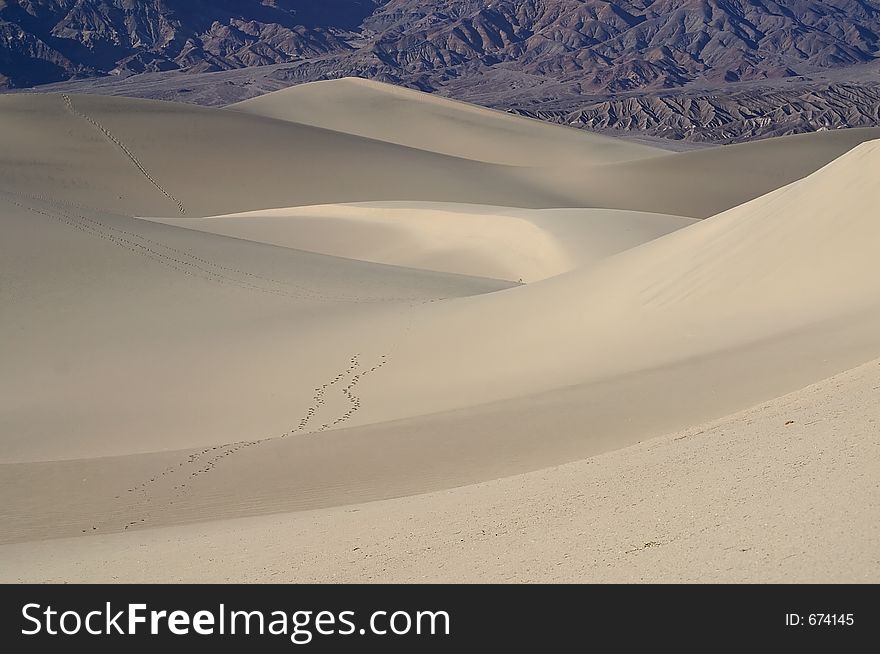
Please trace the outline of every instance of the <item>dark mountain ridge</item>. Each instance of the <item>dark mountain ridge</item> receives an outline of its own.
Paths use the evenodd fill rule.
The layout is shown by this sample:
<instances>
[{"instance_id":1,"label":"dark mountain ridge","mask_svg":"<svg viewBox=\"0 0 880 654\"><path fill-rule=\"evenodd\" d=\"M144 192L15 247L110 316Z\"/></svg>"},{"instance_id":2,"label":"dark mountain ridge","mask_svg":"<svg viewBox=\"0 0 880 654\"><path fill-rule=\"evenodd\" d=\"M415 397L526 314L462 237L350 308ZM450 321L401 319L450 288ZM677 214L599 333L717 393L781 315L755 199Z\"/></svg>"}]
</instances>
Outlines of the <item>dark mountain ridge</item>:
<instances>
[{"instance_id":1,"label":"dark mountain ridge","mask_svg":"<svg viewBox=\"0 0 880 654\"><path fill-rule=\"evenodd\" d=\"M880 99L880 0L433 0L0 0L0 88L19 88L73 79L72 88L219 105L298 83L348 76L366 77L590 129L634 130L667 137L717 141L876 123ZM864 68L871 74L812 84L814 76Z\"/></svg>"},{"instance_id":2,"label":"dark mountain ridge","mask_svg":"<svg viewBox=\"0 0 880 654\"><path fill-rule=\"evenodd\" d=\"M332 76L334 69L382 69L402 82L433 90L448 80L500 67L568 82L585 91L617 92L643 88L674 88L699 78L723 82L791 76L811 70L849 65L874 59L880 45L880 4L871 0L777 0L636 0L612 2L593 0L320 0L0 0L0 71L7 86L26 86L78 77L177 69L197 72L320 59L323 74Z\"/></svg>"}]
</instances>

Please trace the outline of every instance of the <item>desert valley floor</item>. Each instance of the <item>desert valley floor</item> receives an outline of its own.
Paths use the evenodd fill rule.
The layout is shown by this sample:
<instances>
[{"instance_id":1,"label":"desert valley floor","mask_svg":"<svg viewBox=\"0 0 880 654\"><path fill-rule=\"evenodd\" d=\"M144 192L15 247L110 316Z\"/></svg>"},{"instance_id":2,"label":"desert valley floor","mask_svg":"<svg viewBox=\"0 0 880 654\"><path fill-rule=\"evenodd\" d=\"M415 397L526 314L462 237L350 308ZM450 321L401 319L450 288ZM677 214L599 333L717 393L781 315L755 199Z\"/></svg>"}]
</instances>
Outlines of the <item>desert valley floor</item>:
<instances>
[{"instance_id":1,"label":"desert valley floor","mask_svg":"<svg viewBox=\"0 0 880 654\"><path fill-rule=\"evenodd\" d=\"M114 97L57 94L0 95L0 581L880 581L880 129L846 129L680 152L578 131L362 80L309 83L221 109Z\"/></svg>"}]
</instances>

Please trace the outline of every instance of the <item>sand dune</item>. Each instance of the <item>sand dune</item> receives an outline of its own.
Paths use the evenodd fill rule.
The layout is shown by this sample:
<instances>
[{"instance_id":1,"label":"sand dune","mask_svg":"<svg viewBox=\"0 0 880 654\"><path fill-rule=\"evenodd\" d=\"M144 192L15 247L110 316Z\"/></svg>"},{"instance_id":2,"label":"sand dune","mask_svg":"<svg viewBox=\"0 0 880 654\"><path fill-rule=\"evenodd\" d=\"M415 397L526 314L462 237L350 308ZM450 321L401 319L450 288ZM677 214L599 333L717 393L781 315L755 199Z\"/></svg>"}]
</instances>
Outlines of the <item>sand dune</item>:
<instances>
[{"instance_id":1,"label":"sand dune","mask_svg":"<svg viewBox=\"0 0 880 654\"><path fill-rule=\"evenodd\" d=\"M0 582L143 582L172 581L201 583L254 582L395 582L410 583L489 582L738 583L876 583L880 577L875 479L878 460L880 362L875 362L738 414L587 460L491 482L412 497L312 511L0 547L0 557L10 564L0 571Z\"/></svg>"},{"instance_id":2,"label":"sand dune","mask_svg":"<svg viewBox=\"0 0 880 654\"><path fill-rule=\"evenodd\" d=\"M228 106L230 110L324 128L415 148L484 162L528 166L606 163L655 157L665 154L665 150L581 131L577 131L383 83L357 78L346 78L303 84Z\"/></svg>"},{"instance_id":3,"label":"sand dune","mask_svg":"<svg viewBox=\"0 0 880 654\"><path fill-rule=\"evenodd\" d=\"M13 95L0 97L1 189L41 198L49 186L52 198L128 215L170 217L196 217L284 207L370 201L434 201L539 208L599 208L622 209L702 218L735 206L809 174L865 140L880 137L880 130L842 130L774 140L775 148L762 142L606 165L565 163L554 165L508 166L464 159L298 123L237 112L163 102L111 97L52 95ZM515 149L528 159L535 145L512 139L499 140L499 148ZM453 128L435 129L438 140L453 138ZM550 126L577 137L581 132ZM602 152L587 141L583 150ZM510 117L531 127L533 121Z\"/></svg>"},{"instance_id":4,"label":"sand dune","mask_svg":"<svg viewBox=\"0 0 880 654\"><path fill-rule=\"evenodd\" d=\"M863 142L880 138L880 127L826 131L672 154L661 157L602 166L556 168L537 175L549 186L567 194L576 186L581 197L589 198L589 206L646 211L705 218L734 207L809 175Z\"/></svg>"},{"instance_id":5,"label":"sand dune","mask_svg":"<svg viewBox=\"0 0 880 654\"><path fill-rule=\"evenodd\" d=\"M585 207L621 209L705 218L738 205L809 175L864 141L880 138L880 128L834 130L672 154L657 148L530 120L368 80L349 78L300 85L229 106L231 110L309 125L410 147L482 161L528 166L531 170L523 176L543 188L555 191L557 204L529 203L528 207Z\"/></svg>"},{"instance_id":6,"label":"sand dune","mask_svg":"<svg viewBox=\"0 0 880 654\"><path fill-rule=\"evenodd\" d=\"M870 171L880 168L880 141L864 144L808 178L725 213L606 259L602 264L503 292L418 307L411 312L408 330L396 346L395 365L381 371L363 397L370 408L358 414L358 420L380 421L414 416L615 377L743 347L791 333L818 330L814 338L822 339L821 329L839 319L851 324L850 315L864 314L863 321L877 320L880 301L876 295L874 245L880 236L876 212L880 190L869 181ZM784 369L797 368L802 355L797 354Z\"/></svg>"},{"instance_id":7,"label":"sand dune","mask_svg":"<svg viewBox=\"0 0 880 654\"><path fill-rule=\"evenodd\" d=\"M6 237L0 244L4 276L4 305L11 308L0 317L3 333L12 335L1 344L3 361L0 460L45 459L106 455L239 440L246 434L287 428L292 416L311 401L315 383L344 370L357 350L346 343L360 316L392 311L434 299L496 290L510 283L367 264L224 238L109 214L98 214L63 205L0 196ZM337 338L324 325L339 322ZM308 351L319 340L320 351Z\"/></svg>"},{"instance_id":8,"label":"sand dune","mask_svg":"<svg viewBox=\"0 0 880 654\"><path fill-rule=\"evenodd\" d=\"M144 353L124 371L137 370L136 377L118 378L81 364L47 388L48 372L32 376L44 385L39 396L28 382L27 367L6 396L14 418L5 431L25 436L5 441L7 461L71 458L56 463L21 463L4 466L6 510L20 519L4 533L10 541L45 537L46 521L33 494L17 490L37 485L53 497L53 533L59 537L96 529L104 531L335 505L440 489L521 472L599 453L748 406L877 356L880 316L870 280L873 218L870 194L850 194L849 205L821 204L829 189L863 183L862 169L874 165L877 144L867 144L811 178L738 209L609 258L598 265L494 294L474 286L457 291L474 297L426 304L387 296L378 304L339 298L336 306L304 308L301 297L284 299L285 310L220 297L217 303L248 320L231 322L220 307L207 311L207 288L199 287L200 302L183 293L180 301L213 327L163 303L193 324L186 338L159 330L154 348L141 331L130 337ZM240 252L260 245L153 224L198 246ZM850 256L816 259L815 247L831 238L841 217L855 216L839 245ZM113 366L112 338L102 334L92 349ZM145 311L129 305L115 319L142 323ZM279 267L262 251L243 263ZM751 223L755 238L739 245L741 222ZM860 270L862 275L848 294L834 290ZM148 453L175 444L203 449ZM278 257L318 256L277 248ZM779 239L787 241L793 224L800 237L784 249ZM74 494L69 488L85 475L90 483ZM73 405L89 419L71 421ZM829 282L810 289L811 274ZM316 286L324 273L313 271L309 283ZM151 412L144 414L141 398L149 396ZM98 452L125 456L94 459ZM105 398L120 397L109 411ZM41 399L30 410L26 398ZM145 309L154 313L158 298Z\"/></svg>"},{"instance_id":9,"label":"sand dune","mask_svg":"<svg viewBox=\"0 0 880 654\"><path fill-rule=\"evenodd\" d=\"M532 282L591 265L604 258L649 241L693 223L695 219L617 210L567 209L534 210L450 203L387 202L297 207L192 219L184 218L158 219L163 223L237 238L365 261L517 281Z\"/></svg>"},{"instance_id":10,"label":"sand dune","mask_svg":"<svg viewBox=\"0 0 880 654\"><path fill-rule=\"evenodd\" d=\"M10 96L0 97L1 125L3 189L39 195L51 184L54 199L74 201L130 215L195 216L298 205L373 200L426 200L503 204L505 200L520 206L565 206L565 196L532 185L526 174L504 167L452 157L299 124L221 110L164 102L90 96Z\"/></svg>"},{"instance_id":11,"label":"sand dune","mask_svg":"<svg viewBox=\"0 0 880 654\"><path fill-rule=\"evenodd\" d=\"M0 97L0 302L0 540L11 544L104 533L95 551L119 548L119 561L153 537L138 530L186 525L187 532L154 532L192 544L210 532L230 558L238 518L349 505L467 486L601 455L766 402L880 356L878 276L880 142L873 130L853 130L661 156L584 134L420 96L349 82L278 94L253 105L275 116L125 99L50 95ZM0 556L29 566L23 577L52 576L38 559L6 547ZM348 99L315 124L304 124L334 93ZM424 500L426 510L454 510L457 492ZM611 474L613 457L583 463ZM722 480L738 469L727 459L718 464ZM396 133L382 112L401 115ZM768 446L762 456L788 461ZM738 417L736 433L752 434ZM402 510L392 502L374 511ZM860 487L862 508L871 495Z\"/></svg>"}]
</instances>

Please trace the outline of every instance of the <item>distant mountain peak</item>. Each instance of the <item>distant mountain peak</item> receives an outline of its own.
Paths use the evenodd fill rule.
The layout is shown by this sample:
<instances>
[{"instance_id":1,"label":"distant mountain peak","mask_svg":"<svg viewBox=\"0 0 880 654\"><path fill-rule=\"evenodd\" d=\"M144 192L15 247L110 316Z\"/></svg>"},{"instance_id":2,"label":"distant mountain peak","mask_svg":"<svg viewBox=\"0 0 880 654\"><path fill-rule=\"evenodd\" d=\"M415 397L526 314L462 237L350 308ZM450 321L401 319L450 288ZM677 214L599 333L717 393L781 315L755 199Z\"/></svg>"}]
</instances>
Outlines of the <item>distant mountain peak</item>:
<instances>
[{"instance_id":1,"label":"distant mountain peak","mask_svg":"<svg viewBox=\"0 0 880 654\"><path fill-rule=\"evenodd\" d=\"M282 63L310 62L313 72L304 74L312 79L345 75L382 76L431 91L446 82L500 67L577 86L583 92L610 92L679 87L695 80L726 82L777 78L868 61L876 57L880 46L880 3L876 0L752 0L432 0L149 0L0 0L0 83L17 88L79 77L181 69L200 72Z\"/></svg>"}]
</instances>

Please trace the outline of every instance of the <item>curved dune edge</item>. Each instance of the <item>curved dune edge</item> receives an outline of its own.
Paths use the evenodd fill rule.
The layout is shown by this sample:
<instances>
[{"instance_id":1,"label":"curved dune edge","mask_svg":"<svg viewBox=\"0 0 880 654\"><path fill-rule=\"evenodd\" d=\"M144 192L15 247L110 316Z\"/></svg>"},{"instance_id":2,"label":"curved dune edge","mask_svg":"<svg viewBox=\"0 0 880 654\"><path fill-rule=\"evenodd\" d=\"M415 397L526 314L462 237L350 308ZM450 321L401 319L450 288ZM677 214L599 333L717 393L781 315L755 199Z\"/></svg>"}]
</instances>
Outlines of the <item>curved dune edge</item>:
<instances>
[{"instance_id":1,"label":"curved dune edge","mask_svg":"<svg viewBox=\"0 0 880 654\"><path fill-rule=\"evenodd\" d=\"M600 260L694 223L692 218L618 210L584 209L555 209L535 210L454 203L374 202L284 208L190 219L178 218L152 219L158 222L252 241L363 261L529 283L595 264Z\"/></svg>"},{"instance_id":2,"label":"curved dune edge","mask_svg":"<svg viewBox=\"0 0 880 654\"><path fill-rule=\"evenodd\" d=\"M437 153L489 163L526 166L585 164L598 164L643 159L667 154L666 150L559 126L400 87L360 78L344 78L303 84L227 106L227 110L314 126Z\"/></svg>"},{"instance_id":3,"label":"curved dune edge","mask_svg":"<svg viewBox=\"0 0 880 654\"><path fill-rule=\"evenodd\" d=\"M880 403L875 389L880 382L880 360L728 417L590 459L491 482L407 498L330 509L0 547L1 582L579 582L751 582L878 583L880 570L875 544L880 535L875 515L877 492L873 479L880 462Z\"/></svg>"},{"instance_id":4,"label":"curved dune edge","mask_svg":"<svg viewBox=\"0 0 880 654\"><path fill-rule=\"evenodd\" d=\"M866 140L880 138L880 128L830 131L615 163L585 165L547 162L528 166L510 166L465 159L299 123L221 109L117 97L69 96L74 112L60 95L15 94L0 97L0 169L0 188L10 192L68 202L128 216L180 217L180 204L188 218L283 207L371 201L449 202L532 208L587 207L638 211L704 218L743 203L808 175ZM590 137L577 130L550 125L568 138ZM503 143L528 156L529 150L512 137ZM454 139L453 128L435 130L437 139ZM534 122L510 116L513 121ZM357 102L348 109L357 112Z\"/></svg>"},{"instance_id":5,"label":"curved dune edge","mask_svg":"<svg viewBox=\"0 0 880 654\"><path fill-rule=\"evenodd\" d=\"M791 333L803 335L809 353L821 349L808 338L825 338L829 325L862 333L880 312L875 290L876 190L865 184L865 171L877 166L880 142L868 142L809 177L738 208L607 258L600 264L501 292L500 283L336 259L133 220L115 226L61 212L61 219L80 220L84 236L103 236L91 253L84 240L75 255L90 261L105 256L107 242L117 245L118 275L142 286L138 293L111 291L117 280L93 297L100 308L113 298L106 324L92 325L95 307L71 308L82 312L77 383L73 388L46 351L46 333L24 334L10 363L16 381L4 394L11 418L7 429L17 437L3 440L5 461L49 460L267 441L434 414L549 392L747 348ZM167 305L167 280L150 270L161 260L174 280L177 322L189 324L187 331L155 314L154 307ZM778 361L780 370L802 370L802 384L812 381L813 360L796 350L785 350ZM854 363L846 352L871 352L875 340L863 335L846 343L839 355L845 368ZM41 330L58 330L58 357L75 334L70 325L49 323ZM143 397L149 397L153 411L144 416ZM21 303L39 303L39 299L23 293ZM33 410L34 397L52 400ZM35 227L23 218L22 235ZM79 423L68 420L71 414L86 414ZM132 250L143 257L133 269ZM118 424L131 425L120 439ZM27 312L9 319L29 321ZM138 375L125 374L132 364Z\"/></svg>"},{"instance_id":6,"label":"curved dune edge","mask_svg":"<svg viewBox=\"0 0 880 654\"><path fill-rule=\"evenodd\" d=\"M12 542L124 532L133 540L142 529L342 506L466 486L591 457L740 410L880 356L880 302L876 294L878 142L849 149L879 132L858 130L611 163L498 165L265 116L116 98L0 97L0 213L6 238L0 240L4 301L15 310L0 313L2 373L0 380L0 541ZM312 235L311 246L231 213L287 206L300 222L319 204L345 229L378 207L414 207L451 208L453 245L433 268L420 222L377 264L368 239L359 239L355 251L340 250L335 227ZM513 251L499 256L484 244L460 266L465 204L518 205L500 219L507 229L515 216L514 247L544 251L526 270ZM708 219L665 234L631 235L631 212L645 209ZM245 233L227 235L178 227L217 214ZM536 281L520 287L513 282L531 272Z\"/></svg>"},{"instance_id":7,"label":"curved dune edge","mask_svg":"<svg viewBox=\"0 0 880 654\"><path fill-rule=\"evenodd\" d=\"M872 181L874 171L880 170L880 140L867 142L805 179L719 215L605 259L599 265L507 291L417 307L396 349L394 364L382 370L361 395L371 408L359 415L359 420L395 419L473 405L476 399L489 402L605 379L747 346L790 332L804 331L836 320L873 321L880 311L875 281L880 275L874 250L880 236L876 208L880 203L880 189Z\"/></svg>"}]
</instances>

